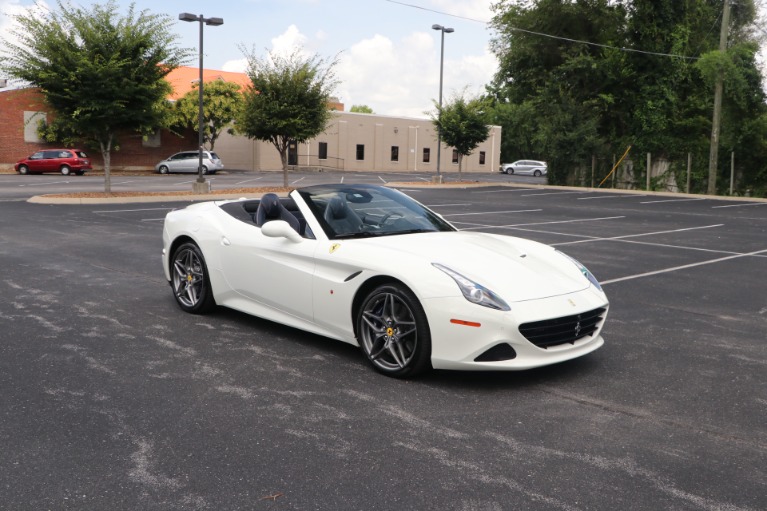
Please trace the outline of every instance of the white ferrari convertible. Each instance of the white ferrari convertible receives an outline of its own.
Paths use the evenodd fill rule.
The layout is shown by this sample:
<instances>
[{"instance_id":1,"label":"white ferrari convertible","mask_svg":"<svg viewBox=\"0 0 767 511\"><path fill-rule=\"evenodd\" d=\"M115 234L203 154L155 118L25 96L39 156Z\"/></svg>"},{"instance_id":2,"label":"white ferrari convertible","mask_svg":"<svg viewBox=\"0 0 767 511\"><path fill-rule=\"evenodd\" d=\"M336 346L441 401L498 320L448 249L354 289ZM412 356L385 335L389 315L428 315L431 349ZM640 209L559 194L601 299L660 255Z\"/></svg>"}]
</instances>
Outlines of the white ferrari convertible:
<instances>
[{"instance_id":1,"label":"white ferrari convertible","mask_svg":"<svg viewBox=\"0 0 767 511\"><path fill-rule=\"evenodd\" d=\"M565 361L590 353L603 345L601 334L609 303L597 280L580 262L549 246L514 237L475 232L460 232L436 213L397 190L373 185L320 185L294 190L285 199L269 193L260 198L199 203L168 213L163 230L163 268L180 308L195 315L222 306L359 346L377 371L396 377L414 376L431 368L475 370L522 370Z\"/></svg>"}]
</instances>

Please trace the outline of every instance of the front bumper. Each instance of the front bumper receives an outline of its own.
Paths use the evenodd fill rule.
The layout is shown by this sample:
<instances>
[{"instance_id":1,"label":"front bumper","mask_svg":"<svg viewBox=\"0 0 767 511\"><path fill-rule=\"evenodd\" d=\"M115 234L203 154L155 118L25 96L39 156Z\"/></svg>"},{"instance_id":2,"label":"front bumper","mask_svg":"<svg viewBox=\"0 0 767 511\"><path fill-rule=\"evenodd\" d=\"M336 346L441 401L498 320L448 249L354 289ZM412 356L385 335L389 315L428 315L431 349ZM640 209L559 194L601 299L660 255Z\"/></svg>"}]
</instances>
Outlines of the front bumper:
<instances>
[{"instance_id":1,"label":"front bumper","mask_svg":"<svg viewBox=\"0 0 767 511\"><path fill-rule=\"evenodd\" d=\"M601 307L608 310L608 303L603 294L591 287L583 291L560 296L511 304L511 311L504 312L472 304L461 297L429 299L423 301L431 332L432 350L432 367L440 369L481 370L524 370L574 359L592 352L604 344L601 332L608 311L603 312L602 319L593 333L574 342L541 349L529 341L519 332L519 324L548 320L587 312ZM515 352L514 358L496 361L475 361L491 348L501 344L508 344Z\"/></svg>"}]
</instances>

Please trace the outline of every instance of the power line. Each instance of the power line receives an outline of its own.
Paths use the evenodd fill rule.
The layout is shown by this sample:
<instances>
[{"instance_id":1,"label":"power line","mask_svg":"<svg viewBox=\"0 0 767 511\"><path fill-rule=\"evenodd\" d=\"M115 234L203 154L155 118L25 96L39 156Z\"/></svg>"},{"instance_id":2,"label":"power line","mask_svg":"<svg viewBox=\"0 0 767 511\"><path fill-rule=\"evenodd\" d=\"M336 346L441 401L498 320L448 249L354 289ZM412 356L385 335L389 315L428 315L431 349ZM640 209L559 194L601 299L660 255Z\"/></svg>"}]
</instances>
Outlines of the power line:
<instances>
[{"instance_id":1,"label":"power line","mask_svg":"<svg viewBox=\"0 0 767 511\"><path fill-rule=\"evenodd\" d=\"M512 31L520 32L572 43L582 44L597 47L608 49L613 49L621 51L635 53L689 60L697 60L701 57L693 57L675 54L648 51L631 48L608 45L570 38L513 27L507 27ZM398 4L403 6L435 13L451 17L485 24L489 24L489 21L476 19L449 13L417 5L395 0L384 0L390 3Z\"/></svg>"}]
</instances>

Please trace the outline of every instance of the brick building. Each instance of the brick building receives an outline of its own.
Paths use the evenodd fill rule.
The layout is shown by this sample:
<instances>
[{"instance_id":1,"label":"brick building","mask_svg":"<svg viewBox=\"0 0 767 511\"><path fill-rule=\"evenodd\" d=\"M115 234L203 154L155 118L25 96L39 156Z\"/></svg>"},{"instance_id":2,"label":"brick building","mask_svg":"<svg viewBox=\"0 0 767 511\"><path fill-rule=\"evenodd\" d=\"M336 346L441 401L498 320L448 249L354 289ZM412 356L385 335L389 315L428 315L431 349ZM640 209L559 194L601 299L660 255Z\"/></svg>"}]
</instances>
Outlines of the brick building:
<instances>
[{"instance_id":1,"label":"brick building","mask_svg":"<svg viewBox=\"0 0 767 511\"><path fill-rule=\"evenodd\" d=\"M344 112L344 105L336 100L328 106L335 111L326 131L309 142L291 147L288 163L294 168L319 168L362 171L398 171L431 172L436 170L437 152L436 132L431 120ZM0 90L0 169L10 169L16 161L41 149L54 147L38 139L36 131L39 119L51 120L52 116L38 88ZM119 150L112 151L111 164L113 169L151 169L160 160L178 151L194 149L197 145L197 135L191 128L181 137L163 129L148 139L132 133L118 135ZM281 170L279 154L271 144L223 133L214 147L227 168L246 170ZM464 172L496 172L500 166L501 127L491 126L490 136L463 163ZM173 101L190 90L200 77L198 68L180 67L166 77L174 89L168 100ZM203 76L204 81L219 80L232 81L246 87L250 83L246 74L205 69ZM441 149L441 171L457 172L457 161L452 148L443 145ZM94 168L104 168L99 151L83 147L92 159Z\"/></svg>"}]
</instances>

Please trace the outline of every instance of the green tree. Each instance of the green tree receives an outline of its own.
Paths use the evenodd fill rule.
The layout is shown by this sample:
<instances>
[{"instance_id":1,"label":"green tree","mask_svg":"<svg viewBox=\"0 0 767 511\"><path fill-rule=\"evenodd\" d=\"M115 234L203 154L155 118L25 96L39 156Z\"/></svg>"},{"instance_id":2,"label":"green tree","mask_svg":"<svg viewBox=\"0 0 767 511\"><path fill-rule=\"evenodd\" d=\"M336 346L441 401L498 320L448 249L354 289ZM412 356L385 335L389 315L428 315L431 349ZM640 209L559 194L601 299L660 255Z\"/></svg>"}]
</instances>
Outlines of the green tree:
<instances>
[{"instance_id":1,"label":"green tree","mask_svg":"<svg viewBox=\"0 0 767 511\"><path fill-rule=\"evenodd\" d=\"M466 98L465 91L453 96L440 108L438 103L434 101L435 111L430 114L431 119L443 142L456 150L459 156L459 180L462 179L462 165L463 157L470 155L479 144L487 139L490 131L487 121L488 117L486 112L487 104L481 98Z\"/></svg>"},{"instance_id":2,"label":"green tree","mask_svg":"<svg viewBox=\"0 0 767 511\"><path fill-rule=\"evenodd\" d=\"M724 0L627 0L619 2L604 0L501 0L495 4L492 25L498 35L491 43L500 65L487 94L493 101L492 120L503 126L502 155L507 158L536 156L549 162L549 182L563 184L591 165L591 155L602 155L605 161L631 144L633 155L653 154L653 159L663 158L671 162L671 168L683 181L688 152L693 154L694 176L700 175L699 182L693 181L693 188L705 188L705 175L695 169L707 166L714 88L708 78L718 69L726 70L722 123L721 152L734 150L743 164L742 180L744 184L761 174L764 137L758 137L758 126L767 106L755 56L754 0L743 0L734 5L727 56L706 53L718 48L719 24ZM730 161L720 162L721 173Z\"/></svg>"},{"instance_id":3,"label":"green tree","mask_svg":"<svg viewBox=\"0 0 767 511\"><path fill-rule=\"evenodd\" d=\"M94 4L89 10L59 1L57 10L43 10L14 17L19 27L13 33L18 43L5 43L0 67L8 74L40 88L47 102L56 114L47 130L48 138L58 140L81 140L98 148L102 154L105 170L105 192L111 193L110 168L111 151L117 146L116 135L126 132L151 133L167 121L167 108L163 105L171 87L164 77L188 57L190 51L176 47L171 18L166 15L151 14L147 11L136 12L132 3L124 17L119 15L117 1L111 0L102 5Z\"/></svg>"},{"instance_id":4,"label":"green tree","mask_svg":"<svg viewBox=\"0 0 767 511\"><path fill-rule=\"evenodd\" d=\"M350 110L350 112L356 113L373 114L374 112L371 107L370 107L366 105L353 105Z\"/></svg>"},{"instance_id":5,"label":"green tree","mask_svg":"<svg viewBox=\"0 0 767 511\"><path fill-rule=\"evenodd\" d=\"M252 51L243 51L248 61L248 74L253 84L245 92L245 105L238 124L241 131L248 138L271 142L280 154L283 169L284 187L288 187L288 148L291 143L303 143L324 131L332 114L328 106L330 95L337 83L333 71L337 60L328 63L316 56L303 57L298 50L287 56L270 53L266 58L260 58Z\"/></svg>"},{"instance_id":6,"label":"green tree","mask_svg":"<svg viewBox=\"0 0 767 511\"><path fill-rule=\"evenodd\" d=\"M239 84L221 80L214 80L203 85L203 118L204 142L209 143L209 149L213 151L217 139L225 130L230 134L236 134L236 127L233 123L241 113L244 103L244 98ZM195 132L199 133L199 84L194 84L193 89L177 100L172 110L173 123L176 128L192 128Z\"/></svg>"}]
</instances>

